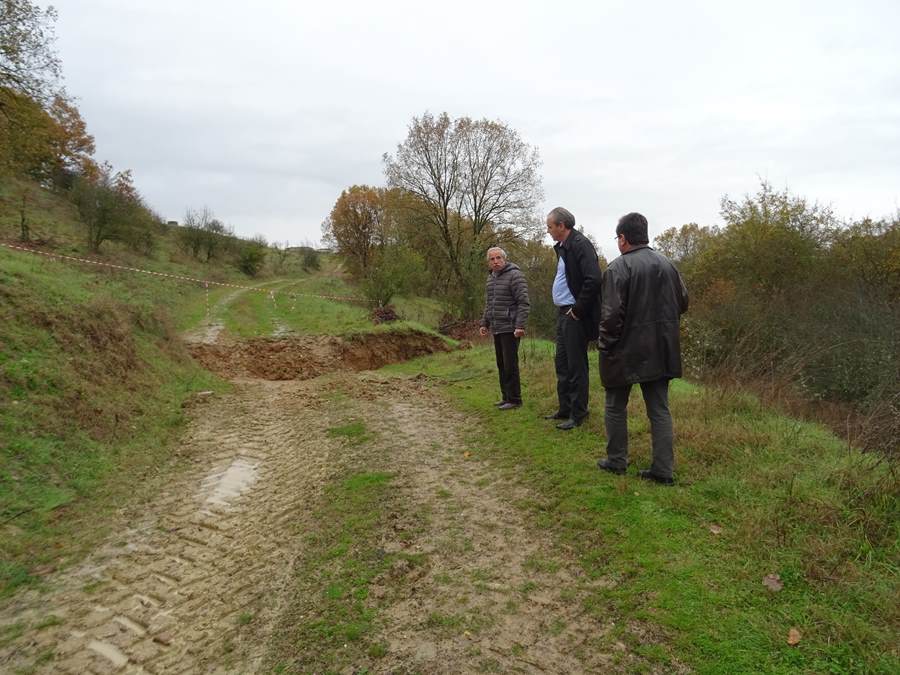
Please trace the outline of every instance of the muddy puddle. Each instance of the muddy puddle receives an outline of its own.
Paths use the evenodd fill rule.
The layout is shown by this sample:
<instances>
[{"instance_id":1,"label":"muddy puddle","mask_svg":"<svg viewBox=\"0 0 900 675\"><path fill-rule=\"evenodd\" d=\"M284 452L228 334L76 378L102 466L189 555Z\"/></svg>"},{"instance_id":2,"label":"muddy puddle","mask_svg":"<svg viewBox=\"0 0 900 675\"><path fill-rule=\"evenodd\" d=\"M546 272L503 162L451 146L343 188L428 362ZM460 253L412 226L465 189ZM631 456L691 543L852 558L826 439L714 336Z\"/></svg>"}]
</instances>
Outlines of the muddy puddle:
<instances>
[{"instance_id":1,"label":"muddy puddle","mask_svg":"<svg viewBox=\"0 0 900 675\"><path fill-rule=\"evenodd\" d=\"M205 505L210 506L226 507L238 497L251 488L257 479L259 463L242 457L237 457L223 470L214 472L201 483L202 489L206 494Z\"/></svg>"}]
</instances>

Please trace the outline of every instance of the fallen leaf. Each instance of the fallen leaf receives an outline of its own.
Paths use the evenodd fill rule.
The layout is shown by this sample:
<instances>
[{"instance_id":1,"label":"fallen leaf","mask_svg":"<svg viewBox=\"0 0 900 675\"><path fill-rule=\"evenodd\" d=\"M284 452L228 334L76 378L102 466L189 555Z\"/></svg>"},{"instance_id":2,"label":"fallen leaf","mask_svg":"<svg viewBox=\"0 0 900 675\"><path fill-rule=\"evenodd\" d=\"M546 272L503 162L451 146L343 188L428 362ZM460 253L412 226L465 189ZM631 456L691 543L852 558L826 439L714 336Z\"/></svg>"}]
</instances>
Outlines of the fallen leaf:
<instances>
[{"instance_id":1,"label":"fallen leaf","mask_svg":"<svg viewBox=\"0 0 900 675\"><path fill-rule=\"evenodd\" d=\"M709 526L709 530L712 534L717 535L721 534L723 530L721 526L714 524Z\"/></svg>"},{"instance_id":2,"label":"fallen leaf","mask_svg":"<svg viewBox=\"0 0 900 675\"><path fill-rule=\"evenodd\" d=\"M795 646L801 641L802 635L800 631L796 627L791 627L788 633L787 644L791 646Z\"/></svg>"},{"instance_id":3,"label":"fallen leaf","mask_svg":"<svg viewBox=\"0 0 900 675\"><path fill-rule=\"evenodd\" d=\"M463 454L464 458L468 458L471 457L471 452L467 451L466 450Z\"/></svg>"},{"instance_id":4,"label":"fallen leaf","mask_svg":"<svg viewBox=\"0 0 900 675\"><path fill-rule=\"evenodd\" d=\"M780 576L777 574L770 574L763 577L762 583L766 588L773 592L777 592L783 589L783 583L780 579Z\"/></svg>"}]
</instances>

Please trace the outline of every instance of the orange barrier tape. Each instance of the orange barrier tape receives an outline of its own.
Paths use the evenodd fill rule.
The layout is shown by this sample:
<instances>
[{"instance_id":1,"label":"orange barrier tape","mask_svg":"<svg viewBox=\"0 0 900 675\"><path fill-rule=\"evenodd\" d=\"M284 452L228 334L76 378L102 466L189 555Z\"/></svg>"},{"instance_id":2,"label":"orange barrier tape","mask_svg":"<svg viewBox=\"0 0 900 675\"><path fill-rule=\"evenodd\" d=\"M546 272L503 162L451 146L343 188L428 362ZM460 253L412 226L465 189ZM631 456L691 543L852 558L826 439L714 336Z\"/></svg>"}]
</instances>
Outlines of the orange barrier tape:
<instances>
[{"instance_id":1,"label":"orange barrier tape","mask_svg":"<svg viewBox=\"0 0 900 675\"><path fill-rule=\"evenodd\" d=\"M4 242L0 242L0 246L13 250L31 253L61 260L66 260L125 271L139 273L205 285L207 289L211 285L268 293L274 299L274 295L277 293L291 297L300 296L342 301L365 302L371 302L364 299L345 296L337 296L303 293L296 293L251 286L220 282L185 276L160 272L84 258L38 250L19 245Z\"/></svg>"}]
</instances>

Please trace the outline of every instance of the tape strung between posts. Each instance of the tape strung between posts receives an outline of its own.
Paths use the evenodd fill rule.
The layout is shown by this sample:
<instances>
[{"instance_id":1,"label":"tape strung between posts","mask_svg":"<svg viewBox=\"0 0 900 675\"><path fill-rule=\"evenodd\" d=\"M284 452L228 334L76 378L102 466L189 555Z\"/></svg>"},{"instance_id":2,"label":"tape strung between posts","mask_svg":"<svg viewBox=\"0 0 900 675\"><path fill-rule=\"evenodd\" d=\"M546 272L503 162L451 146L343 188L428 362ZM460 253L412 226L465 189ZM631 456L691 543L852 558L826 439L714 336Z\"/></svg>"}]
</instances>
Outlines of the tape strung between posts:
<instances>
[{"instance_id":1,"label":"tape strung between posts","mask_svg":"<svg viewBox=\"0 0 900 675\"><path fill-rule=\"evenodd\" d=\"M66 260L126 271L179 280L204 285L208 291L209 285L247 290L257 292L268 293L273 300L276 293L292 297L301 296L333 300L372 303L366 299L347 296L337 296L303 293L288 292L279 290L221 282L179 275L160 272L78 257L56 253L51 253L0 241L0 246L13 250L25 252L61 260Z\"/></svg>"}]
</instances>

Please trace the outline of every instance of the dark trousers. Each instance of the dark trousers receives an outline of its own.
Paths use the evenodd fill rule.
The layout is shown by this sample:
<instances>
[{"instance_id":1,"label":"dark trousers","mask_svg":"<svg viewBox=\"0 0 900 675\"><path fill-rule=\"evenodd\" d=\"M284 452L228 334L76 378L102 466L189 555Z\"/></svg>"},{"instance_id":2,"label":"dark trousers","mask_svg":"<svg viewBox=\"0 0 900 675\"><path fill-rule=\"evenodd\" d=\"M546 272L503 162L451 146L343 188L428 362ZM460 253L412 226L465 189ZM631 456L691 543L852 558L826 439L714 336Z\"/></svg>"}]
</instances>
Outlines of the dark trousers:
<instances>
[{"instance_id":1,"label":"dark trousers","mask_svg":"<svg viewBox=\"0 0 900 675\"><path fill-rule=\"evenodd\" d=\"M494 334L494 342L496 359L499 375L499 381L503 401L518 404L522 403L520 385L520 378L518 362L518 353L519 339L515 337L513 333Z\"/></svg>"},{"instance_id":2,"label":"dark trousers","mask_svg":"<svg viewBox=\"0 0 900 675\"><path fill-rule=\"evenodd\" d=\"M669 379L640 383L651 427L652 447L652 463L650 469L656 475L667 478L672 477L674 467L673 434L672 420L668 405L668 395ZM626 468L628 463L627 408L631 386L606 389L605 418L605 425L607 437L607 453L610 463L617 468Z\"/></svg>"},{"instance_id":3,"label":"dark trousers","mask_svg":"<svg viewBox=\"0 0 900 675\"><path fill-rule=\"evenodd\" d=\"M559 413L579 422L588 415L589 383L589 374L587 350L588 342L583 322L573 319L564 313L570 308L560 308L557 320L555 365L559 406Z\"/></svg>"}]
</instances>

